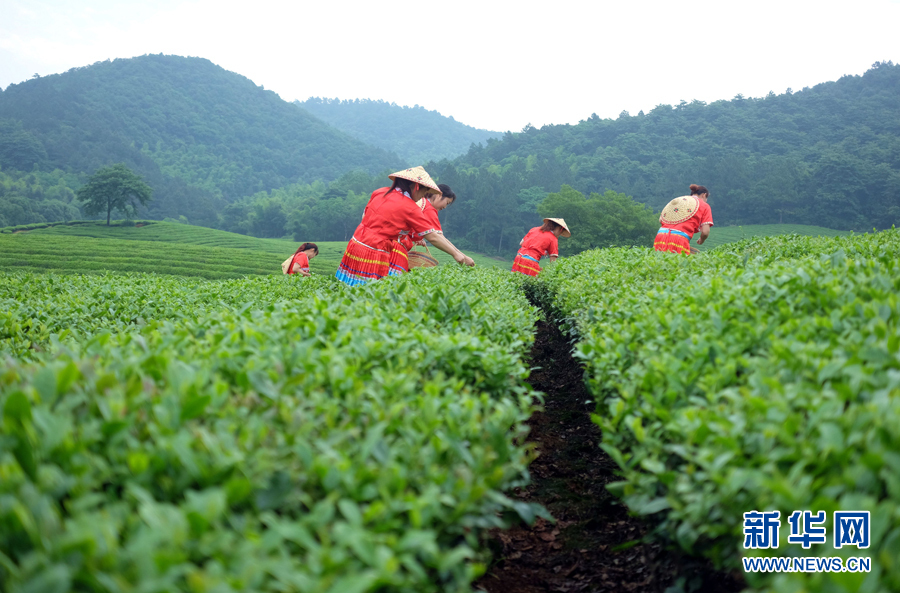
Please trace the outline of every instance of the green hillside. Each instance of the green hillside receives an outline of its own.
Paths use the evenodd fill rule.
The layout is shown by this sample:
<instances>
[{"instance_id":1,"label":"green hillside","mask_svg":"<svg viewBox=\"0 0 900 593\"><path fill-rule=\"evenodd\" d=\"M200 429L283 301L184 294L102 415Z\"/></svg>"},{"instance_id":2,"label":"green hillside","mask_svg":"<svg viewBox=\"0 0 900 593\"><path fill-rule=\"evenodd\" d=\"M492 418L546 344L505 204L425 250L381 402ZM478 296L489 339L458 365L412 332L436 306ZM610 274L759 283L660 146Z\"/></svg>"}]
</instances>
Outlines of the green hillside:
<instances>
[{"instance_id":1,"label":"green hillside","mask_svg":"<svg viewBox=\"0 0 900 593\"><path fill-rule=\"evenodd\" d=\"M499 138L502 133L474 128L421 106L401 106L381 100L358 99L354 100L331 99L314 97L302 102L295 103L327 123L366 143L396 153L413 166L430 161L456 157L468 151L471 145L485 142L491 138Z\"/></svg>"},{"instance_id":2,"label":"green hillside","mask_svg":"<svg viewBox=\"0 0 900 593\"><path fill-rule=\"evenodd\" d=\"M605 120L594 115L575 125L551 125L505 134L501 140L490 141L451 162L427 164L428 171L467 197L465 202L449 211L443 226L452 237L467 236L477 250L486 252L498 249L509 234L533 224L536 207L547 194L566 184L586 195L608 189L629 195L659 212L668 200L686 193L691 182L708 186L714 218L719 226L785 223L823 226L836 229L866 231L900 223L900 65L882 61L860 76L847 76L809 88L758 98L737 97L708 104L698 101L659 106L649 111Z\"/></svg>"},{"instance_id":3,"label":"green hillside","mask_svg":"<svg viewBox=\"0 0 900 593\"><path fill-rule=\"evenodd\" d=\"M149 272L216 279L258 275L281 274L280 264L299 246L296 242L280 239L261 239L201 227L164 222L142 221L135 226L107 226L99 223L69 225L60 224L42 228L4 232L0 236L0 271L60 271L78 273L121 272ZM316 274L332 274L336 271L347 242L317 242L321 253L311 260L311 271ZM478 266L509 268L511 262L470 253ZM432 247L431 251L442 265L456 265L449 256Z\"/></svg>"},{"instance_id":4,"label":"green hillside","mask_svg":"<svg viewBox=\"0 0 900 593\"><path fill-rule=\"evenodd\" d=\"M720 227L715 225L711 230L709 238L702 246L696 246L696 240L692 244L700 250L710 249L724 244L731 243L754 237L766 237L790 234L795 234L803 236L822 237L835 237L849 234L849 232L808 225L776 224L769 225L753 225Z\"/></svg>"},{"instance_id":5,"label":"green hillside","mask_svg":"<svg viewBox=\"0 0 900 593\"><path fill-rule=\"evenodd\" d=\"M137 58L100 62L61 74L37 78L9 86L0 93L0 169L30 171L35 165L41 170L89 174L103 166L123 161L144 176L156 192L146 216L156 218L186 216L193 222L214 224L221 206L240 197L293 183L336 179L345 172L358 169L373 173L403 166L399 157L350 137L236 73L229 72L205 59L160 55L147 55Z\"/></svg>"}]
</instances>

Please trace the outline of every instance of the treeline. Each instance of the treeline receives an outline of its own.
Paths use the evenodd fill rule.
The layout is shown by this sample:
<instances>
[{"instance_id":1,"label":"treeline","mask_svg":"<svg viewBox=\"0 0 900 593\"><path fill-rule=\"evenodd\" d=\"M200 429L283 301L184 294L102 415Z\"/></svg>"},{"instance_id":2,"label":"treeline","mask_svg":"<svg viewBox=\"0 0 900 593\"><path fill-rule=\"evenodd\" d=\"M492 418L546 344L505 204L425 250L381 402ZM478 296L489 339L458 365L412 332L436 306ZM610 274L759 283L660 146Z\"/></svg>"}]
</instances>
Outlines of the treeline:
<instances>
[{"instance_id":1,"label":"treeline","mask_svg":"<svg viewBox=\"0 0 900 593\"><path fill-rule=\"evenodd\" d=\"M85 213L74 194L88 180L89 174L67 172L61 169L45 171L35 167L29 172L0 169L0 226L6 226L96 218ZM174 219L215 228L220 224L220 212L228 203L203 189L191 186L182 180L163 175L151 163L145 171L144 178L154 191L153 200L139 210L139 217L159 220ZM131 169L138 169L130 163ZM180 212L187 212L190 217Z\"/></svg>"},{"instance_id":2,"label":"treeline","mask_svg":"<svg viewBox=\"0 0 900 593\"><path fill-rule=\"evenodd\" d=\"M346 100L313 97L303 102L294 102L327 123L368 144L396 153L410 165L418 165L424 162L456 157L468 151L472 144L477 144L500 137L501 133L475 128L456 121L453 117L446 117L435 111L416 105L412 107L398 105L384 101L364 99Z\"/></svg>"},{"instance_id":3,"label":"treeline","mask_svg":"<svg viewBox=\"0 0 900 593\"><path fill-rule=\"evenodd\" d=\"M535 186L514 194L502 185L503 177L488 173L483 177L475 176L459 179L446 179L458 196L457 200L440 214L444 230L454 243L462 248L510 256L517 250L519 241L529 229L540 224L543 217L565 217L574 237L560 242L561 252L567 255L598 247L651 244L658 225L658 214L625 194L610 191L585 195L564 184L558 192L547 192ZM295 184L269 192L262 192L227 206L222 213L221 229L261 237L292 236L296 241L317 240L345 241L350 239L359 222L372 191L390 184L386 173L374 176L358 171L349 173L330 183ZM492 200L474 200L486 187L494 189ZM517 201L523 205L518 210L514 207Z\"/></svg>"},{"instance_id":4,"label":"treeline","mask_svg":"<svg viewBox=\"0 0 900 593\"><path fill-rule=\"evenodd\" d=\"M75 190L84 183L77 176L56 170L51 172L37 172L28 173L0 171L0 227L48 222L79 220L84 217L75 198Z\"/></svg>"},{"instance_id":5,"label":"treeline","mask_svg":"<svg viewBox=\"0 0 900 593\"><path fill-rule=\"evenodd\" d=\"M459 196L455 203L441 213L444 228L453 241L462 248L505 255L513 255L526 231L540 223L543 216L566 218L575 236L560 243L563 254L573 254L587 249L617 245L645 245L652 241L658 214L624 194L613 191L585 195L566 185L553 194L536 185L514 193L510 181L518 170L511 168L499 176L489 172L445 179ZM207 226L257 237L276 238L291 236L298 241L348 241L357 226L372 191L390 183L386 176L392 171L387 169L375 175L362 171L349 172L332 182L297 183L266 192L261 192L222 206L220 211L201 221L191 220L183 215L165 216L156 206L158 191L146 209L157 215L149 217ZM36 223L104 218L87 214L83 204L77 200L76 193L88 178L56 170L51 172L0 172L0 227ZM536 184L539 179L553 179L551 167L535 167L524 176ZM490 199L476 200L487 189L494 189Z\"/></svg>"},{"instance_id":6,"label":"treeline","mask_svg":"<svg viewBox=\"0 0 900 593\"><path fill-rule=\"evenodd\" d=\"M386 170L383 174L374 176L362 171L351 172L328 184L318 181L308 184L293 184L268 192L261 192L230 204L223 210L219 227L223 230L266 238L276 238L290 235L299 241L341 241L348 240L359 223L364 209L372 191L389 183Z\"/></svg>"},{"instance_id":7,"label":"treeline","mask_svg":"<svg viewBox=\"0 0 900 593\"><path fill-rule=\"evenodd\" d=\"M754 99L741 97L709 104L697 101L674 106L660 105L648 113L622 114L615 120L592 117L578 124L529 128L473 148L457 160L427 164L428 171L461 192L466 200L447 210L445 228L470 238L481 250L503 249L509 238L519 233L541 196L566 184L585 194L611 189L634 197L658 212L669 199L686 193L690 182L709 186L714 217L718 225L780 223L810 224L839 229L866 230L889 227L900 220L900 65L881 61L861 76L849 76L800 91Z\"/></svg>"}]
</instances>

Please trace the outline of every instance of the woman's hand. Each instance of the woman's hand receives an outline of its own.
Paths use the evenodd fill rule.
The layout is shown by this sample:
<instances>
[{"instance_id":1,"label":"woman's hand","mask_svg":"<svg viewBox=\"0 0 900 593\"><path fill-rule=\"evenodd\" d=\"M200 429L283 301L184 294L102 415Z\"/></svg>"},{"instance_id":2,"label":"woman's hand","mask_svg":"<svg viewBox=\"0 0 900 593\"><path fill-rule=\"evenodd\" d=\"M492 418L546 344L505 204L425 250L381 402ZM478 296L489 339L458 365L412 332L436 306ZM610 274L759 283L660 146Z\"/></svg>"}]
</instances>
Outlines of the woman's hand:
<instances>
[{"instance_id":1,"label":"woman's hand","mask_svg":"<svg viewBox=\"0 0 900 593\"><path fill-rule=\"evenodd\" d=\"M436 232L434 232L424 236L432 245L452 256L458 264L474 267L474 261L453 246L453 244L441 234Z\"/></svg>"},{"instance_id":2,"label":"woman's hand","mask_svg":"<svg viewBox=\"0 0 900 593\"><path fill-rule=\"evenodd\" d=\"M470 267L474 267L474 260L461 252L457 251L453 256L455 261L461 265L465 265Z\"/></svg>"}]
</instances>

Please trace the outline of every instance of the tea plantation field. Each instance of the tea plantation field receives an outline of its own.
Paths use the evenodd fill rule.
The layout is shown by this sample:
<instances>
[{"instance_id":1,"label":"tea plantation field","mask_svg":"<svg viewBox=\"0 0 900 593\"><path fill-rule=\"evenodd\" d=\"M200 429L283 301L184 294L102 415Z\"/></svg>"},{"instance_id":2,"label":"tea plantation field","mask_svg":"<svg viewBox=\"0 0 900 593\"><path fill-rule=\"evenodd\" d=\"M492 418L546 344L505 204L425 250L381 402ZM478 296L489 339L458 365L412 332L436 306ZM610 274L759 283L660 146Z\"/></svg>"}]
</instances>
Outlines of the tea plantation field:
<instances>
[{"instance_id":1,"label":"tea plantation field","mask_svg":"<svg viewBox=\"0 0 900 593\"><path fill-rule=\"evenodd\" d=\"M802 236L827 237L846 236L851 234L847 231L842 231L809 225L787 224L770 224L766 225L724 226L713 226L708 239L703 245L697 246L694 240L693 245L701 251L711 249L724 244L733 243L747 239L794 234Z\"/></svg>"},{"instance_id":2,"label":"tea plantation field","mask_svg":"<svg viewBox=\"0 0 900 593\"><path fill-rule=\"evenodd\" d=\"M691 553L704 555L726 570L741 570L741 556L869 557L872 572L746 574L749 585L770 591L900 591L900 230L829 239L793 236L749 240L691 257L677 257L642 249L594 251L560 261L531 286L540 300L562 320L578 341L576 356L585 365L589 387L597 400L595 420L603 430L602 447L619 464L621 480L610 486L633 510L657 523L656 536ZM780 511L780 538L773 549L744 549L743 512ZM868 547L835 547L832 516L837 511L870 511L871 537ZM789 543L788 517L796 511L826 512L827 542L808 547Z\"/></svg>"},{"instance_id":3,"label":"tea plantation field","mask_svg":"<svg viewBox=\"0 0 900 593\"><path fill-rule=\"evenodd\" d=\"M526 423L542 398L527 384L535 323L541 315L560 324L573 340L576 363L582 365L603 439L589 445L607 453L621 472L609 488L653 526L652 538L743 576L751 591L900 591L900 231L826 238L795 235L747 239L688 257L639 249L604 249L561 259L533 279L487 266L470 269L448 264L350 290L314 264L313 278L284 277L276 266L296 244L165 223L137 227L55 226L0 237L0 592L299 591L321 593L469 591L490 560L481 536L489 529L547 513L509 493L530 480L528 465L534 454ZM872 572L743 574L742 558L763 556L867 557ZM870 546L833 548L831 515L838 510L871 511ZM744 549L743 512L778 510L783 521L777 548ZM795 509L827 512L828 543L805 548L789 542L787 518ZM584 554L629 553L604 547Z\"/></svg>"},{"instance_id":4,"label":"tea plantation field","mask_svg":"<svg viewBox=\"0 0 900 593\"><path fill-rule=\"evenodd\" d=\"M523 357L531 343L536 313L509 272L446 266L350 291L332 278L271 276L219 281L140 274L78 276L20 273L0 275L0 580L1 591L294 591L336 593L371 591L466 591L486 560L478 539L481 530L502 524L507 514L531 520L542 509L509 499L502 493L526 480L529 454L523 425L534 405Z\"/></svg>"},{"instance_id":5,"label":"tea plantation field","mask_svg":"<svg viewBox=\"0 0 900 593\"><path fill-rule=\"evenodd\" d=\"M168 222L138 221L136 226L115 225L110 227L98 222L47 225L43 224L11 228L0 234L0 269L6 270L92 273L107 272L150 272L217 279L238 278L248 275L281 274L280 263L294 252L299 244L292 241L277 239L263 239L201 227ZM334 275L346 246L346 242L317 242L321 253L311 260L311 271L316 274ZM512 262L470 253L478 266L509 268ZM432 247L431 252L442 264L456 264L449 256Z\"/></svg>"}]
</instances>

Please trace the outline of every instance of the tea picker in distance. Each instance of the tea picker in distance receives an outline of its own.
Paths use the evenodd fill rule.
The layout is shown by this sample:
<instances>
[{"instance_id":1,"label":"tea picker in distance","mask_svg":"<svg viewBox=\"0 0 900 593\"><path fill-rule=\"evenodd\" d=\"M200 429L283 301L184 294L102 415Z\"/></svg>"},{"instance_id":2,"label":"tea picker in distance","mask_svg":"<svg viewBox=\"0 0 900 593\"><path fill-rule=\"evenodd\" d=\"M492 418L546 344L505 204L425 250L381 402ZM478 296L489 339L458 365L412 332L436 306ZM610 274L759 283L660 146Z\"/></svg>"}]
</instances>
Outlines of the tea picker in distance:
<instances>
[{"instance_id":1,"label":"tea picker in distance","mask_svg":"<svg viewBox=\"0 0 900 593\"><path fill-rule=\"evenodd\" d=\"M282 263L282 269L285 274L295 274L299 273L303 276L311 276L309 260L318 255L318 248L315 243L307 242L300 245L295 254L290 257Z\"/></svg>"},{"instance_id":2,"label":"tea picker in distance","mask_svg":"<svg viewBox=\"0 0 900 593\"><path fill-rule=\"evenodd\" d=\"M667 251L677 253L694 253L698 251L689 245L693 236L699 229L700 235L697 244L702 245L708 237L713 223L710 207L707 202L709 193L706 187L694 184L690 184L690 196L682 196L671 200L663 210L660 216L660 228L654 242L654 250L659 251Z\"/></svg>"},{"instance_id":3,"label":"tea picker in distance","mask_svg":"<svg viewBox=\"0 0 900 593\"><path fill-rule=\"evenodd\" d=\"M443 232L439 219L438 212L455 202L456 196L448 184L438 184L441 194L431 194L428 199L421 200L418 204L436 232L443 236ZM407 272L416 265L410 264L410 251L413 245L426 245L425 239L413 240L410 232L402 232L398 241L393 243L393 249L390 262L390 275L397 276ZM431 264L436 265L436 261L419 253L420 259L431 260ZM473 261L466 255L466 265L474 265ZM450 246L459 251L449 240L445 238Z\"/></svg>"},{"instance_id":4,"label":"tea picker in distance","mask_svg":"<svg viewBox=\"0 0 900 593\"><path fill-rule=\"evenodd\" d=\"M397 240L403 230L409 230L416 239L425 238L433 245L452 256L458 263L473 266L474 262L459 251L432 226L416 202L432 194L441 195L440 190L425 170L420 166L395 173L389 176L393 183L391 187L381 188L373 192L363 214L362 221L349 242L335 276L348 285L354 286L385 277L389 274L392 242Z\"/></svg>"},{"instance_id":5,"label":"tea picker in distance","mask_svg":"<svg viewBox=\"0 0 900 593\"><path fill-rule=\"evenodd\" d=\"M544 218L542 226L532 228L520 242L520 248L513 263L512 271L521 273L531 276L536 276L542 271L538 261L544 256L549 256L551 263L558 258L558 236L570 237L571 233L563 218Z\"/></svg>"}]
</instances>

